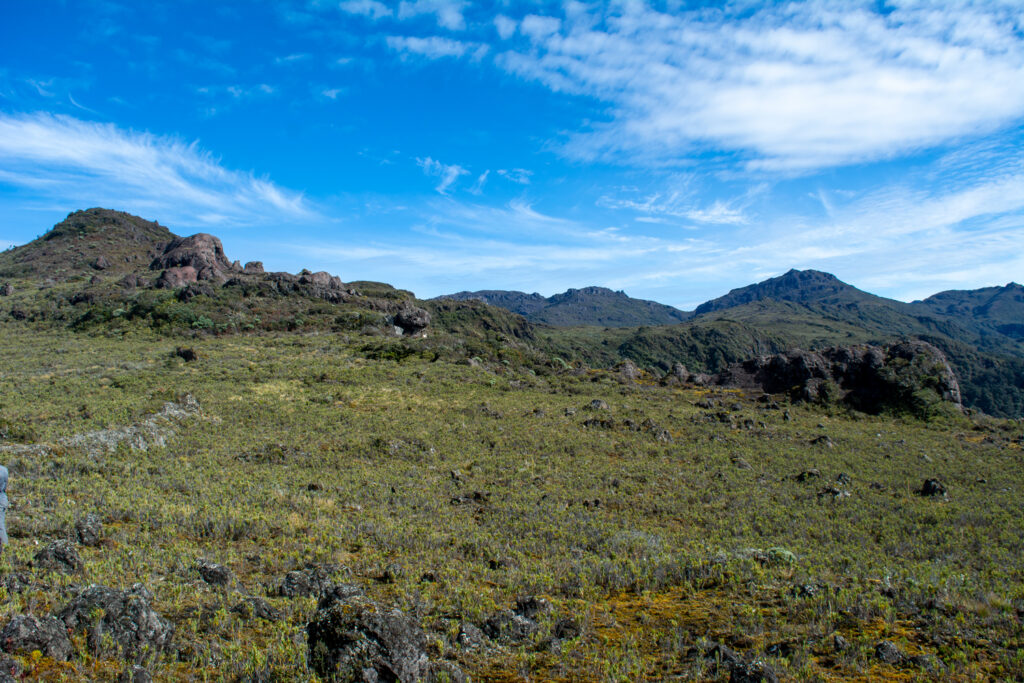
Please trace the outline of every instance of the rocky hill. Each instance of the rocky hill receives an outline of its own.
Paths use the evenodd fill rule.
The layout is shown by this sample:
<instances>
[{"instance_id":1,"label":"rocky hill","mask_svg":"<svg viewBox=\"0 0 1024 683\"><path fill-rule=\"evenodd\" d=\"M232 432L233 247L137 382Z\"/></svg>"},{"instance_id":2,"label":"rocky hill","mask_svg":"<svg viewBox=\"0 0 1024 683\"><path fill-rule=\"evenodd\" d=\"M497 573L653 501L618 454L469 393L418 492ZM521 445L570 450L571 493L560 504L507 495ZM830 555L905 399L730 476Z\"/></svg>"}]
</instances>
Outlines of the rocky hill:
<instances>
[{"instance_id":1,"label":"rocky hill","mask_svg":"<svg viewBox=\"0 0 1024 683\"><path fill-rule=\"evenodd\" d=\"M980 332L986 330L1024 341L1024 286L1012 282L1002 287L990 287L973 290L949 290L933 295L922 301L913 302L910 306L926 310L932 314L943 316L957 320L963 326L976 329Z\"/></svg>"},{"instance_id":2,"label":"rocky hill","mask_svg":"<svg viewBox=\"0 0 1024 683\"><path fill-rule=\"evenodd\" d=\"M122 212L99 208L72 212L67 218L40 237L28 243L0 253L0 278L29 277L64 279L77 275L104 273L121 275L147 268L149 264L175 236L165 226Z\"/></svg>"},{"instance_id":3,"label":"rocky hill","mask_svg":"<svg viewBox=\"0 0 1024 683\"><path fill-rule=\"evenodd\" d=\"M691 314L660 303L630 297L623 292L600 287L586 287L571 290L545 298L538 293L528 294L516 291L488 290L452 294L438 298L443 299L466 300L474 299L507 309L524 317L531 322L561 327L570 327L590 325L609 327L634 327L644 325L666 325L681 322L689 318Z\"/></svg>"}]
</instances>

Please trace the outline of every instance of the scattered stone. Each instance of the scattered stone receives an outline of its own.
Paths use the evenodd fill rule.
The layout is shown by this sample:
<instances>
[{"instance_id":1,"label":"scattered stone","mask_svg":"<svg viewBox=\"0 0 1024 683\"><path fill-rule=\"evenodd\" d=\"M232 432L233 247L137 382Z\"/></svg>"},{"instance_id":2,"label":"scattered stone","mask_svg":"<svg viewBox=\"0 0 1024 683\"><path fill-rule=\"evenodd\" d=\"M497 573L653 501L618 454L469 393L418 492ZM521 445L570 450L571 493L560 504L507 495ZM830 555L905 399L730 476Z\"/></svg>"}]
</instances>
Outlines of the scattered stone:
<instances>
[{"instance_id":1,"label":"scattered stone","mask_svg":"<svg viewBox=\"0 0 1024 683\"><path fill-rule=\"evenodd\" d=\"M703 650L703 656L716 662L721 666L731 669L738 667L742 664L742 660L738 653L722 643L714 642L710 642Z\"/></svg>"},{"instance_id":2,"label":"scattered stone","mask_svg":"<svg viewBox=\"0 0 1024 683\"><path fill-rule=\"evenodd\" d=\"M379 580L384 583L395 583L404 576L404 569L400 563L390 563L385 568Z\"/></svg>"},{"instance_id":3,"label":"scattered stone","mask_svg":"<svg viewBox=\"0 0 1024 683\"><path fill-rule=\"evenodd\" d=\"M731 458L731 462L737 467L744 470L749 470L753 467L744 459L741 457L735 456Z\"/></svg>"},{"instance_id":4,"label":"scattered stone","mask_svg":"<svg viewBox=\"0 0 1024 683\"><path fill-rule=\"evenodd\" d=\"M919 495L927 497L938 497L945 498L947 495L947 489L938 479L930 478L924 481L920 490L919 491Z\"/></svg>"},{"instance_id":5,"label":"scattered stone","mask_svg":"<svg viewBox=\"0 0 1024 683\"><path fill-rule=\"evenodd\" d=\"M152 683L152 677L145 668L136 664L133 664L122 672L118 679L118 683Z\"/></svg>"},{"instance_id":6,"label":"scattered stone","mask_svg":"<svg viewBox=\"0 0 1024 683\"><path fill-rule=\"evenodd\" d=\"M579 637L582 633L582 629L577 621L570 617L563 617L556 622L553 629L553 634L556 639L568 640Z\"/></svg>"},{"instance_id":7,"label":"scattered stone","mask_svg":"<svg viewBox=\"0 0 1024 683\"><path fill-rule=\"evenodd\" d=\"M811 443L812 445L816 445L828 448L832 448L835 446L829 436L825 435L820 435L812 440Z\"/></svg>"},{"instance_id":8,"label":"scattered stone","mask_svg":"<svg viewBox=\"0 0 1024 683\"><path fill-rule=\"evenodd\" d=\"M554 609L552 603L545 598L536 596L525 596L517 599L515 612L529 619L534 620L539 616L551 613Z\"/></svg>"},{"instance_id":9,"label":"scattered stone","mask_svg":"<svg viewBox=\"0 0 1024 683\"><path fill-rule=\"evenodd\" d=\"M58 539L53 541L36 554L33 561L33 566L64 574L72 574L81 570L83 566L82 560L72 542L65 539Z\"/></svg>"},{"instance_id":10,"label":"scattered stone","mask_svg":"<svg viewBox=\"0 0 1024 683\"><path fill-rule=\"evenodd\" d=\"M929 654L911 656L908 660L908 663L923 670L931 676L939 676L948 672L946 665L937 656Z\"/></svg>"},{"instance_id":11,"label":"scattered stone","mask_svg":"<svg viewBox=\"0 0 1024 683\"><path fill-rule=\"evenodd\" d=\"M844 486L848 486L852 484L852 479L847 473L841 473L837 476L836 481L837 485Z\"/></svg>"},{"instance_id":12,"label":"scattered stone","mask_svg":"<svg viewBox=\"0 0 1024 683\"><path fill-rule=\"evenodd\" d=\"M272 622L276 622L281 620L282 616L281 612L271 607L267 601L258 597L247 597L230 608L231 612L238 615L244 619L260 618Z\"/></svg>"},{"instance_id":13,"label":"scattered stone","mask_svg":"<svg viewBox=\"0 0 1024 683\"><path fill-rule=\"evenodd\" d=\"M0 286L0 296L9 296L13 294L14 290L13 286L9 283L4 283L4 285Z\"/></svg>"},{"instance_id":14,"label":"scattered stone","mask_svg":"<svg viewBox=\"0 0 1024 683\"><path fill-rule=\"evenodd\" d=\"M199 357L194 348L188 347L182 347L180 346L175 349L173 356L180 358L187 363L196 361Z\"/></svg>"},{"instance_id":15,"label":"scattered stone","mask_svg":"<svg viewBox=\"0 0 1024 683\"><path fill-rule=\"evenodd\" d=\"M820 471L816 468L810 468L810 469L803 471L796 476L796 480L799 482L805 482L811 479L818 478L821 476Z\"/></svg>"},{"instance_id":16,"label":"scattered stone","mask_svg":"<svg viewBox=\"0 0 1024 683\"><path fill-rule=\"evenodd\" d=\"M876 644L875 649L875 654L876 658L885 663L892 665L900 664L905 658L904 654L893 642L884 640Z\"/></svg>"},{"instance_id":17,"label":"scattered stone","mask_svg":"<svg viewBox=\"0 0 1024 683\"><path fill-rule=\"evenodd\" d=\"M482 630L490 639L509 644L522 642L538 631L539 627L532 619L508 609L504 609L490 616L483 625Z\"/></svg>"},{"instance_id":18,"label":"scattered stone","mask_svg":"<svg viewBox=\"0 0 1024 683\"><path fill-rule=\"evenodd\" d=\"M214 586L228 586L233 580L233 574L229 568L223 565L210 562L204 559L199 559L195 565L203 581Z\"/></svg>"},{"instance_id":19,"label":"scattered stone","mask_svg":"<svg viewBox=\"0 0 1024 683\"><path fill-rule=\"evenodd\" d=\"M828 486L817 494L819 499L825 498L837 502L843 499L851 496L851 492L832 486Z\"/></svg>"},{"instance_id":20,"label":"scattered stone","mask_svg":"<svg viewBox=\"0 0 1024 683\"><path fill-rule=\"evenodd\" d=\"M100 271L105 270L111 267L110 263L106 257L101 255L91 262L91 267L95 269Z\"/></svg>"},{"instance_id":21,"label":"scattered stone","mask_svg":"<svg viewBox=\"0 0 1024 683\"><path fill-rule=\"evenodd\" d=\"M28 655L37 650L45 656L61 661L67 661L74 650L64 625L59 619L52 617L38 618L32 615L16 614L0 633L0 646L7 654Z\"/></svg>"},{"instance_id":22,"label":"scattered stone","mask_svg":"<svg viewBox=\"0 0 1024 683\"><path fill-rule=\"evenodd\" d=\"M456 505L461 505L471 503L484 504L488 502L489 494L481 491L472 491L470 492L466 492L451 498L451 504Z\"/></svg>"},{"instance_id":23,"label":"scattered stone","mask_svg":"<svg viewBox=\"0 0 1024 683\"><path fill-rule=\"evenodd\" d=\"M594 399L588 404L587 408L591 410L601 410L605 411L610 410L609 404L603 400L599 399Z\"/></svg>"},{"instance_id":24,"label":"scattered stone","mask_svg":"<svg viewBox=\"0 0 1024 683\"><path fill-rule=\"evenodd\" d=\"M339 568L327 565L309 565L303 569L292 571L287 573L278 588L278 595L291 598L296 597L323 596L333 585L331 577Z\"/></svg>"},{"instance_id":25,"label":"scattered stone","mask_svg":"<svg viewBox=\"0 0 1024 683\"><path fill-rule=\"evenodd\" d=\"M773 668L766 663L761 661L756 661L746 664L741 664L733 668L730 674L729 683L778 683L778 677Z\"/></svg>"},{"instance_id":26,"label":"scattered stone","mask_svg":"<svg viewBox=\"0 0 1024 683\"><path fill-rule=\"evenodd\" d=\"M101 542L102 523L97 515L90 513L77 520L75 524L75 537L78 543L84 546L93 547L99 546Z\"/></svg>"},{"instance_id":27,"label":"scattered stone","mask_svg":"<svg viewBox=\"0 0 1024 683\"><path fill-rule=\"evenodd\" d=\"M840 634L835 634L832 640L832 644L833 648L836 652L845 652L850 648L850 644L848 640Z\"/></svg>"},{"instance_id":28,"label":"scattered stone","mask_svg":"<svg viewBox=\"0 0 1024 683\"><path fill-rule=\"evenodd\" d=\"M432 672L439 668L432 665L426 653L426 637L421 627L399 609L386 609L362 595L344 597L329 595L320 600L314 617L307 625L308 662L311 669L326 681L339 683L343 681L362 681L367 683L381 681L418 681L433 678ZM465 680L460 670L450 664L449 677L455 680Z\"/></svg>"},{"instance_id":29,"label":"scattered stone","mask_svg":"<svg viewBox=\"0 0 1024 683\"><path fill-rule=\"evenodd\" d=\"M138 662L168 647L173 634L173 626L151 607L153 594L141 584L134 584L130 590L122 591L99 585L91 585L80 593L57 616L70 631L85 631L89 650L95 655L110 654L111 645L123 658Z\"/></svg>"}]
</instances>

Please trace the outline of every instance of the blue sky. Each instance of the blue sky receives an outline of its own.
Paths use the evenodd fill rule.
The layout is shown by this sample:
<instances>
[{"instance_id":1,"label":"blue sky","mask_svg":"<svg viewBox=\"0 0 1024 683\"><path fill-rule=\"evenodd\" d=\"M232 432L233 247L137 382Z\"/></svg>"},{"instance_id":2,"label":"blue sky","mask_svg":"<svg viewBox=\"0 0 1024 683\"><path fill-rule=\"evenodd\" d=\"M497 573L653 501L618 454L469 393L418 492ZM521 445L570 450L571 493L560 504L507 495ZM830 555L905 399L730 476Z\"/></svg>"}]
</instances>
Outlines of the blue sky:
<instances>
[{"instance_id":1,"label":"blue sky","mask_svg":"<svg viewBox=\"0 0 1024 683\"><path fill-rule=\"evenodd\" d=\"M684 308L792 268L817 268L871 292L910 301L941 290L1004 284L1024 274L1024 14L1019 1L878 1L589 3L335 0L172 2L4 0L0 25L0 247L25 243L80 207L105 206L160 221L179 234L210 232L221 237L230 258L263 260L270 270L324 269L350 280L383 280L427 297L465 289L517 289L549 295L573 286L602 285Z\"/></svg>"}]
</instances>

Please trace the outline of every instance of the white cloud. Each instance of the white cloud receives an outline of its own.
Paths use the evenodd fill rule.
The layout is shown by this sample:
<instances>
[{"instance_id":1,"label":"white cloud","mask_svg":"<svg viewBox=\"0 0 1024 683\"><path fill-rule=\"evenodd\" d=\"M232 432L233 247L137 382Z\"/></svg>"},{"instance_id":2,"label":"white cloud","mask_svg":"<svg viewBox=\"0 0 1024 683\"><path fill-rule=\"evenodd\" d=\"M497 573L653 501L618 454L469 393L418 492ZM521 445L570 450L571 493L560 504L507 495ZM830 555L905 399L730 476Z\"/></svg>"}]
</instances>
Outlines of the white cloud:
<instances>
[{"instance_id":1,"label":"white cloud","mask_svg":"<svg viewBox=\"0 0 1024 683\"><path fill-rule=\"evenodd\" d=\"M646 215L637 219L643 222L664 222L656 219L658 217L670 217L708 224L739 225L747 223L748 219L742 207L733 202L713 201L710 205L702 206L697 203L692 192L674 191L667 194L655 193L638 199L603 197L598 200L598 205L606 208L631 210Z\"/></svg>"},{"instance_id":2,"label":"white cloud","mask_svg":"<svg viewBox=\"0 0 1024 683\"><path fill-rule=\"evenodd\" d=\"M310 53L295 53L284 56L275 58L274 63L279 66L296 64L302 62L308 61L312 56Z\"/></svg>"},{"instance_id":3,"label":"white cloud","mask_svg":"<svg viewBox=\"0 0 1024 683\"><path fill-rule=\"evenodd\" d=\"M482 194L483 188L488 178L490 171L486 169L477 179L477 180L469 192L475 195L479 195Z\"/></svg>"},{"instance_id":4,"label":"white cloud","mask_svg":"<svg viewBox=\"0 0 1024 683\"><path fill-rule=\"evenodd\" d=\"M451 30L461 30L467 27L462 13L468 2L461 0L413 0L400 2L398 16L402 20L425 14L431 14L435 16L439 26Z\"/></svg>"},{"instance_id":5,"label":"white cloud","mask_svg":"<svg viewBox=\"0 0 1024 683\"><path fill-rule=\"evenodd\" d=\"M494 24L500 38L504 40L509 38L515 34L518 25L516 21L504 15L497 15L494 19Z\"/></svg>"},{"instance_id":6,"label":"white cloud","mask_svg":"<svg viewBox=\"0 0 1024 683\"><path fill-rule=\"evenodd\" d=\"M497 173L511 182L523 185L530 185L530 179L533 174L531 171L519 168L513 169L499 169Z\"/></svg>"},{"instance_id":7,"label":"white cloud","mask_svg":"<svg viewBox=\"0 0 1024 683\"><path fill-rule=\"evenodd\" d=\"M436 36L426 38L398 36L388 36L385 41L390 49L406 54L412 54L424 56L430 59L438 59L446 57L461 57L469 51L474 59L481 59L488 49L488 46L476 43L464 42Z\"/></svg>"},{"instance_id":8,"label":"white cloud","mask_svg":"<svg viewBox=\"0 0 1024 683\"><path fill-rule=\"evenodd\" d=\"M364 16L374 20L392 16L393 12L388 6L376 0L345 0L339 4L339 8L346 13Z\"/></svg>"},{"instance_id":9,"label":"white cloud","mask_svg":"<svg viewBox=\"0 0 1024 683\"><path fill-rule=\"evenodd\" d=\"M327 89L322 89L320 92L321 95L332 100L336 100L339 96L345 92L345 88L329 88Z\"/></svg>"},{"instance_id":10,"label":"white cloud","mask_svg":"<svg viewBox=\"0 0 1024 683\"><path fill-rule=\"evenodd\" d=\"M441 178L435 189L439 194L447 194L448 189L453 185L460 176L468 174L467 170L458 165L446 165L429 157L416 159L417 163L423 170L425 174Z\"/></svg>"},{"instance_id":11,"label":"white cloud","mask_svg":"<svg viewBox=\"0 0 1024 683\"><path fill-rule=\"evenodd\" d=\"M585 14L575 9L560 25L557 17L526 17L519 30L531 37L528 45L501 54L497 62L509 71L543 83L555 91L593 96L611 104L613 118L573 137L564 149L575 157L652 163L696 157L708 150L736 151L750 168L798 171L888 158L1005 126L1024 117L1024 41L1018 3L895 3L891 12L880 14L869 0L797 2L661 13L639 3L614 4Z\"/></svg>"},{"instance_id":12,"label":"white cloud","mask_svg":"<svg viewBox=\"0 0 1024 683\"><path fill-rule=\"evenodd\" d=\"M83 206L107 205L159 214L161 218L185 224L214 223L254 224L285 219L307 219L317 216L300 194L280 187L267 179L224 168L217 159L194 143L187 144L177 139L124 130L113 125L84 121L70 117L41 113L29 115L0 115L0 163L6 172L0 175L0 182L48 197Z\"/></svg>"}]
</instances>

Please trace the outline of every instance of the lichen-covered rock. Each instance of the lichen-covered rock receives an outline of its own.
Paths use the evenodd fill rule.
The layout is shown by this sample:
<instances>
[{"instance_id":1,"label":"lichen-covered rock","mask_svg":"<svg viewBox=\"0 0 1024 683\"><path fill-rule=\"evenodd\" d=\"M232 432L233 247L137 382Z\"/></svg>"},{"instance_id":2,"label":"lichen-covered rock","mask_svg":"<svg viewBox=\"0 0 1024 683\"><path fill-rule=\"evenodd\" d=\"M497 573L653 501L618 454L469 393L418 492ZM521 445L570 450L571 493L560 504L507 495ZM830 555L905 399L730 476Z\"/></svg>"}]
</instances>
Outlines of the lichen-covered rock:
<instances>
[{"instance_id":1,"label":"lichen-covered rock","mask_svg":"<svg viewBox=\"0 0 1024 683\"><path fill-rule=\"evenodd\" d=\"M320 600L315 616L306 627L309 667L325 680L334 682L355 681L374 683L381 681L421 681L438 680L442 677L437 665L431 663L426 652L426 636L419 624L399 610L384 608L360 594L349 595L329 595ZM451 664L445 664L444 675L453 680L464 680L462 673Z\"/></svg>"},{"instance_id":2,"label":"lichen-covered rock","mask_svg":"<svg viewBox=\"0 0 1024 683\"><path fill-rule=\"evenodd\" d=\"M80 518L75 522L75 537L79 544L85 546L94 547L101 544L102 523L97 515L90 513Z\"/></svg>"},{"instance_id":3,"label":"lichen-covered rock","mask_svg":"<svg viewBox=\"0 0 1024 683\"><path fill-rule=\"evenodd\" d=\"M230 611L245 619L257 618L272 622L276 622L281 620L282 616L281 612L275 609L268 604L266 600L256 597L248 597L231 607Z\"/></svg>"},{"instance_id":4,"label":"lichen-covered rock","mask_svg":"<svg viewBox=\"0 0 1024 683\"><path fill-rule=\"evenodd\" d=\"M229 585L232 581L234 577L230 569L226 566L208 561L204 559L199 559L196 564L196 568L204 582L211 585L224 587Z\"/></svg>"},{"instance_id":5,"label":"lichen-covered rock","mask_svg":"<svg viewBox=\"0 0 1024 683\"><path fill-rule=\"evenodd\" d=\"M151 607L153 594L141 584L135 584L131 589L122 591L99 585L91 585L76 596L57 616L69 630L86 633L88 646L91 652L97 655L118 655L126 659L140 662L168 647L173 635L173 626Z\"/></svg>"},{"instance_id":6,"label":"lichen-covered rock","mask_svg":"<svg viewBox=\"0 0 1024 683\"><path fill-rule=\"evenodd\" d=\"M313 596L320 597L330 590L333 585L331 577L338 571L338 567L327 565L309 565L303 569L292 571L286 574L278 588L277 594L283 597L306 597Z\"/></svg>"},{"instance_id":7,"label":"lichen-covered rock","mask_svg":"<svg viewBox=\"0 0 1024 683\"><path fill-rule=\"evenodd\" d=\"M72 574L81 570L83 566L82 560L72 542L65 539L59 539L50 543L36 554L33 561L33 566L64 574Z\"/></svg>"},{"instance_id":8,"label":"lichen-covered rock","mask_svg":"<svg viewBox=\"0 0 1024 683\"><path fill-rule=\"evenodd\" d=\"M31 615L17 614L0 632L0 647L5 652L13 654L28 655L37 650L45 656L62 661L68 660L74 650L63 623L54 617L46 617L41 619Z\"/></svg>"}]
</instances>

